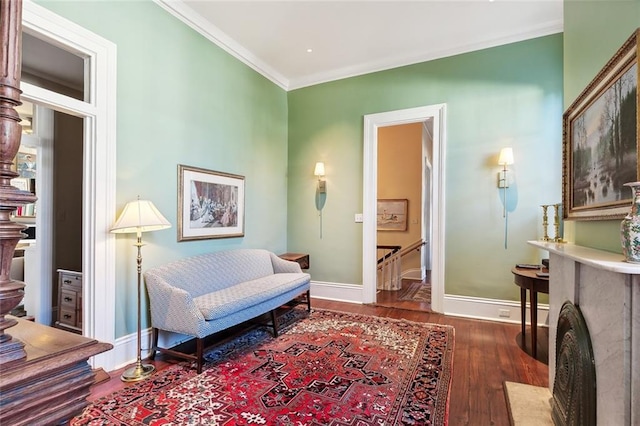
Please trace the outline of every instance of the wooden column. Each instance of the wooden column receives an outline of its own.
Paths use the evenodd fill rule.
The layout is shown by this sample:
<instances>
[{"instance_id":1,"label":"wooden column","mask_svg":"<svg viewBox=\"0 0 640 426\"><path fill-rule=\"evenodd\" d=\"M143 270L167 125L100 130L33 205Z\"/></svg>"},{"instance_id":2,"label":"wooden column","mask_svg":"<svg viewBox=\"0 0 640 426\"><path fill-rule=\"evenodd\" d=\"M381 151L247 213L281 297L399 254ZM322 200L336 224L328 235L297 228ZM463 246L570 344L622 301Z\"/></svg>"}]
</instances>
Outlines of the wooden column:
<instances>
[{"instance_id":1,"label":"wooden column","mask_svg":"<svg viewBox=\"0 0 640 426\"><path fill-rule=\"evenodd\" d=\"M23 344L5 331L18 323L14 320L5 316L20 303L24 295L24 283L10 279L10 267L16 245L24 236L22 232L26 227L10 220L11 215L18 206L34 202L37 198L29 192L19 190L11 185L11 179L18 176L12 163L19 149L22 130L19 116L14 107L21 105L20 98L21 92L20 87L22 39L22 0L0 0L0 175L0 364L26 357Z\"/></svg>"}]
</instances>

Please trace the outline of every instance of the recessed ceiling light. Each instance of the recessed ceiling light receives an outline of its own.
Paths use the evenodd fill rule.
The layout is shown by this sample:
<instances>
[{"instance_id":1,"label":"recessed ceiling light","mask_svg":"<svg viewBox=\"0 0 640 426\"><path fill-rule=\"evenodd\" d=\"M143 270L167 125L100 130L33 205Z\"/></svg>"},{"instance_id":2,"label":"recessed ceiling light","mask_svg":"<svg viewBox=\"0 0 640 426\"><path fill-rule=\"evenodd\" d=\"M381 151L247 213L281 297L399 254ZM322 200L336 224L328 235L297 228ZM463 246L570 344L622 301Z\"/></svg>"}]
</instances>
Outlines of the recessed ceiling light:
<instances>
[{"instance_id":1,"label":"recessed ceiling light","mask_svg":"<svg viewBox=\"0 0 640 426\"><path fill-rule=\"evenodd\" d=\"M313 51L313 49L309 48L306 49L307 53L312 53Z\"/></svg>"}]
</instances>

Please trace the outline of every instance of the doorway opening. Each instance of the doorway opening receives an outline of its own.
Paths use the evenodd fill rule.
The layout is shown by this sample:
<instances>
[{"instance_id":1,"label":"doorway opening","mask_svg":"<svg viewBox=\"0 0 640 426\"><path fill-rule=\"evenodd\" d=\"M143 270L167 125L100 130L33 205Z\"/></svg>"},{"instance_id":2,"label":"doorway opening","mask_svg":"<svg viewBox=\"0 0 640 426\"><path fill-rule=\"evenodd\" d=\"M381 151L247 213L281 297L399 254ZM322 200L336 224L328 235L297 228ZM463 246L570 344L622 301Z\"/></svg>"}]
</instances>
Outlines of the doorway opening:
<instances>
[{"instance_id":1,"label":"doorway opening","mask_svg":"<svg viewBox=\"0 0 640 426\"><path fill-rule=\"evenodd\" d=\"M377 231L376 252L377 264L376 305L422 311L431 311L431 252L431 222L430 218L432 158L433 146L432 134L433 119L429 118L422 122L380 127L378 131L377 215L376 220Z\"/></svg>"},{"instance_id":2,"label":"doorway opening","mask_svg":"<svg viewBox=\"0 0 640 426\"><path fill-rule=\"evenodd\" d=\"M420 273L424 279L430 266L431 296L431 310L435 312L443 312L444 286L444 165L446 104L439 104L430 106L366 115L364 119L364 167L363 190L363 303L375 303L377 296L377 271L378 259L377 255L378 203L378 153L379 129L391 126L397 126L415 123L421 123L422 128L431 130L430 135L433 142L431 151L425 148L426 140L423 136L423 163L421 180L422 192L420 220L422 235L428 240L429 250L422 250Z\"/></svg>"}]
</instances>

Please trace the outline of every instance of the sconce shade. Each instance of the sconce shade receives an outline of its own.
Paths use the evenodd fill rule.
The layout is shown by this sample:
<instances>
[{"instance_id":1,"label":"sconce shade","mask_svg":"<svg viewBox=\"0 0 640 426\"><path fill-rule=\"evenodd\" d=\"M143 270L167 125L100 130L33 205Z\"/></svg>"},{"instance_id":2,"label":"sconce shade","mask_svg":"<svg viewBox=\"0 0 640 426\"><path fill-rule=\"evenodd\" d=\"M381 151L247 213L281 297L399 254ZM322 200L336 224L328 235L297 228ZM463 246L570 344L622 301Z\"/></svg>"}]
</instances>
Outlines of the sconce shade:
<instances>
[{"instance_id":1,"label":"sconce shade","mask_svg":"<svg viewBox=\"0 0 640 426\"><path fill-rule=\"evenodd\" d=\"M138 200L127 203L116 222L111 229L111 233L139 233L160 230L170 228L171 224L168 221L158 210L150 200Z\"/></svg>"},{"instance_id":2,"label":"sconce shade","mask_svg":"<svg viewBox=\"0 0 640 426\"><path fill-rule=\"evenodd\" d=\"M323 162L317 162L315 166L314 175L317 176L324 176L325 174L325 166Z\"/></svg>"},{"instance_id":3,"label":"sconce shade","mask_svg":"<svg viewBox=\"0 0 640 426\"><path fill-rule=\"evenodd\" d=\"M512 165L514 162L513 151L511 147L502 148L500 152L498 164L502 166L508 165Z\"/></svg>"}]
</instances>

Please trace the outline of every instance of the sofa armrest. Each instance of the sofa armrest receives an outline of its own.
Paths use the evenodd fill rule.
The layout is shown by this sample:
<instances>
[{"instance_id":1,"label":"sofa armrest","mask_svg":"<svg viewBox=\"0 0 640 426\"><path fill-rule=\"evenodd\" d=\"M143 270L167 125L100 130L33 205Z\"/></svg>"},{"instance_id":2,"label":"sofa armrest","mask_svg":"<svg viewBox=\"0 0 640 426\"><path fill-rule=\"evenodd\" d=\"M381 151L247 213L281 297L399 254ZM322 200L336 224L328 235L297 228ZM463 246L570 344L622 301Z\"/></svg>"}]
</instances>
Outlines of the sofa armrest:
<instances>
[{"instance_id":1,"label":"sofa armrest","mask_svg":"<svg viewBox=\"0 0 640 426\"><path fill-rule=\"evenodd\" d=\"M271 257L272 265L273 265L274 273L302 273L302 270L300 266L297 262L285 260L279 257L273 253L270 253Z\"/></svg>"},{"instance_id":2,"label":"sofa armrest","mask_svg":"<svg viewBox=\"0 0 640 426\"><path fill-rule=\"evenodd\" d=\"M152 327L163 330L198 336L201 327L205 322L204 316L196 306L191 295L187 291L170 285L157 277L145 275L145 280L150 302L151 317Z\"/></svg>"}]
</instances>

